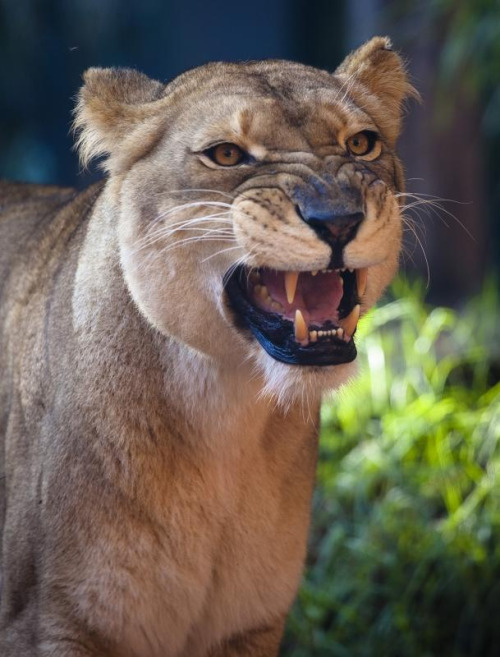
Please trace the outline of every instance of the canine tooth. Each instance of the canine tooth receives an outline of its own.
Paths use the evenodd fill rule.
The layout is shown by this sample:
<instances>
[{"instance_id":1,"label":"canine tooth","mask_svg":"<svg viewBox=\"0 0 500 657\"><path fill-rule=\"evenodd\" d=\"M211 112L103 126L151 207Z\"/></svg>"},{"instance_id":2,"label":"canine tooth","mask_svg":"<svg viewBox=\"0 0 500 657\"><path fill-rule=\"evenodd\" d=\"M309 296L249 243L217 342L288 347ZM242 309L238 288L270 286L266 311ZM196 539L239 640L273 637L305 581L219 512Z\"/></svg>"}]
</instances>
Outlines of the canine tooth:
<instances>
[{"instance_id":1,"label":"canine tooth","mask_svg":"<svg viewBox=\"0 0 500 657\"><path fill-rule=\"evenodd\" d=\"M295 339L298 341L304 341L308 336L308 329L301 311L298 308L295 312L294 327Z\"/></svg>"},{"instance_id":2,"label":"canine tooth","mask_svg":"<svg viewBox=\"0 0 500 657\"><path fill-rule=\"evenodd\" d=\"M345 332L351 336L352 336L356 328L359 319L360 311L360 304L356 304L348 316L342 320L343 327Z\"/></svg>"},{"instance_id":3,"label":"canine tooth","mask_svg":"<svg viewBox=\"0 0 500 657\"><path fill-rule=\"evenodd\" d=\"M311 331L309 333L310 340L313 342L316 342L318 337L318 332L315 330Z\"/></svg>"},{"instance_id":4,"label":"canine tooth","mask_svg":"<svg viewBox=\"0 0 500 657\"><path fill-rule=\"evenodd\" d=\"M361 297L365 294L367 283L367 268L356 269L356 276L358 296Z\"/></svg>"},{"instance_id":5,"label":"canine tooth","mask_svg":"<svg viewBox=\"0 0 500 657\"><path fill-rule=\"evenodd\" d=\"M299 276L299 272L294 272L288 271L290 272L285 272L285 287L288 304L292 304L294 300L298 281Z\"/></svg>"},{"instance_id":6,"label":"canine tooth","mask_svg":"<svg viewBox=\"0 0 500 657\"><path fill-rule=\"evenodd\" d=\"M340 284L343 289L344 286L344 281L342 277L340 275L339 278Z\"/></svg>"}]
</instances>

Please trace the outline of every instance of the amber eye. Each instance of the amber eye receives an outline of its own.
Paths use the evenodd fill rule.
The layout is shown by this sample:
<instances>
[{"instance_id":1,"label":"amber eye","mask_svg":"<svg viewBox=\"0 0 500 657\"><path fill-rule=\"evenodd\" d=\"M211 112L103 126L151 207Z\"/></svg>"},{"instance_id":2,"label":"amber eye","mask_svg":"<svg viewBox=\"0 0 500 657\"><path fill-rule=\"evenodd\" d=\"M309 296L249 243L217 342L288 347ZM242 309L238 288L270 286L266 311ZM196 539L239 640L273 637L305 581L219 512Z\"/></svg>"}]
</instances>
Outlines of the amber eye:
<instances>
[{"instance_id":1,"label":"amber eye","mask_svg":"<svg viewBox=\"0 0 500 657\"><path fill-rule=\"evenodd\" d=\"M209 158L218 165L228 167L235 166L241 163L245 157L245 153L238 145L231 143L221 143L205 151Z\"/></svg>"},{"instance_id":2,"label":"amber eye","mask_svg":"<svg viewBox=\"0 0 500 657\"><path fill-rule=\"evenodd\" d=\"M369 154L374 148L377 143L377 134L374 132L366 130L355 134L347 139L346 144L350 153L357 156L363 156Z\"/></svg>"}]
</instances>

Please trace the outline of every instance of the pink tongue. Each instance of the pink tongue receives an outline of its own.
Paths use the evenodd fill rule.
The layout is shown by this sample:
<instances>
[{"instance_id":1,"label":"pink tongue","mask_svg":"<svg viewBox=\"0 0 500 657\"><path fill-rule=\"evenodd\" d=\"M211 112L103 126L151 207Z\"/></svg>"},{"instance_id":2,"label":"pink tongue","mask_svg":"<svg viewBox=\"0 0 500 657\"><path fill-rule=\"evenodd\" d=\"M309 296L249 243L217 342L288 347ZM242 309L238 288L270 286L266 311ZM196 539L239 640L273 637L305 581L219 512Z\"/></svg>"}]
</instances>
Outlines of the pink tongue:
<instances>
[{"instance_id":1,"label":"pink tongue","mask_svg":"<svg viewBox=\"0 0 500 657\"><path fill-rule=\"evenodd\" d=\"M308 324L315 324L322 325L328 320L336 321L338 317L337 310L343 294L343 289L340 275L335 271L325 274L319 273L315 276L308 272L300 272L295 297L291 305L287 301L284 278L284 273L271 270L261 270L262 283L266 286L271 297L284 307L283 316L293 321L296 309L305 310L308 317Z\"/></svg>"}]
</instances>

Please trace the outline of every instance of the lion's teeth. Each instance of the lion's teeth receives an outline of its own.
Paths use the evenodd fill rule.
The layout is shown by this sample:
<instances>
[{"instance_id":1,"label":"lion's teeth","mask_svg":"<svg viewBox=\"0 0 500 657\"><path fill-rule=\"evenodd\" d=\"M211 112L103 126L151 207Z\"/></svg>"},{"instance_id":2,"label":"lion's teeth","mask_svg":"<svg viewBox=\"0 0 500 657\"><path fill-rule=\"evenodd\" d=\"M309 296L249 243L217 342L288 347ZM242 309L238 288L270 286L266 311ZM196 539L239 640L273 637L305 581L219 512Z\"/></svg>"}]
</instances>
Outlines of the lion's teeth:
<instances>
[{"instance_id":1,"label":"lion's teeth","mask_svg":"<svg viewBox=\"0 0 500 657\"><path fill-rule=\"evenodd\" d=\"M270 298L270 296L267 288L264 284L261 288L260 292L260 296L261 296L263 300Z\"/></svg>"},{"instance_id":2,"label":"lion's teeth","mask_svg":"<svg viewBox=\"0 0 500 657\"><path fill-rule=\"evenodd\" d=\"M255 270L252 270L249 277L251 282L255 284L259 283L261 280L261 278L259 272Z\"/></svg>"},{"instance_id":3,"label":"lion's teeth","mask_svg":"<svg viewBox=\"0 0 500 657\"><path fill-rule=\"evenodd\" d=\"M299 272L285 272L285 287L288 304L292 304L294 300L298 281L299 276Z\"/></svg>"},{"instance_id":4,"label":"lion's teeth","mask_svg":"<svg viewBox=\"0 0 500 657\"><path fill-rule=\"evenodd\" d=\"M309 332L309 335L311 342L316 342L318 337L318 333L317 330L313 330Z\"/></svg>"},{"instance_id":5,"label":"lion's teeth","mask_svg":"<svg viewBox=\"0 0 500 657\"><path fill-rule=\"evenodd\" d=\"M342 339L344 336L344 329L341 327L337 329L337 336Z\"/></svg>"},{"instance_id":6,"label":"lion's teeth","mask_svg":"<svg viewBox=\"0 0 500 657\"><path fill-rule=\"evenodd\" d=\"M367 283L367 268L356 269L356 276L358 296L361 297L365 294Z\"/></svg>"},{"instance_id":7,"label":"lion's teeth","mask_svg":"<svg viewBox=\"0 0 500 657\"><path fill-rule=\"evenodd\" d=\"M311 275L314 276L316 276L317 275L319 270L313 270L312 272L311 270Z\"/></svg>"},{"instance_id":8,"label":"lion's teeth","mask_svg":"<svg viewBox=\"0 0 500 657\"><path fill-rule=\"evenodd\" d=\"M357 304L348 316L342 320L342 325L344 332L352 336L356 328L359 319L360 313L360 306L361 305Z\"/></svg>"},{"instance_id":9,"label":"lion's teeth","mask_svg":"<svg viewBox=\"0 0 500 657\"><path fill-rule=\"evenodd\" d=\"M262 300L266 301L266 300L270 299L269 291L265 285L255 285L254 288L254 293L258 296L260 296Z\"/></svg>"},{"instance_id":10,"label":"lion's teeth","mask_svg":"<svg viewBox=\"0 0 500 657\"><path fill-rule=\"evenodd\" d=\"M294 326L294 330L295 336L296 341L304 341L308 336L308 329L301 311L298 308L295 312Z\"/></svg>"}]
</instances>

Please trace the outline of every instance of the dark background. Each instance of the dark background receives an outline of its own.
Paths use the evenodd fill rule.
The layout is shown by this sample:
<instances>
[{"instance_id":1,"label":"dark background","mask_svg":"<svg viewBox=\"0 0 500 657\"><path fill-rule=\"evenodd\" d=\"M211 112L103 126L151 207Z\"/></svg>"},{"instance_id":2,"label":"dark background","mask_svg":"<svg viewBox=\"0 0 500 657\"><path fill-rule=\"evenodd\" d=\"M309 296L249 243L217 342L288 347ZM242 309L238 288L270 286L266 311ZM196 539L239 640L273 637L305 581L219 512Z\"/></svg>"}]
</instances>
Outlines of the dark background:
<instances>
[{"instance_id":1,"label":"dark background","mask_svg":"<svg viewBox=\"0 0 500 657\"><path fill-rule=\"evenodd\" d=\"M130 66L165 82L186 69L215 59L240 60L274 57L291 59L333 70L347 52L375 34L390 34L395 46L404 53L414 83L423 96L423 105L411 104L400 146L408 177L408 190L425 196L410 211L403 268L407 275L419 274L427 280L430 301L460 304L465 297L480 290L485 276L498 266L500 194L499 175L500 113L500 3L496 0L428 0L420 3L386 0L254 0L250 3L224 0L140 0L0 0L0 177L81 186L100 175L97 170L82 174L73 148L70 130L73 99L80 85L82 72L90 66ZM434 199L438 205L420 202Z\"/></svg>"}]
</instances>

